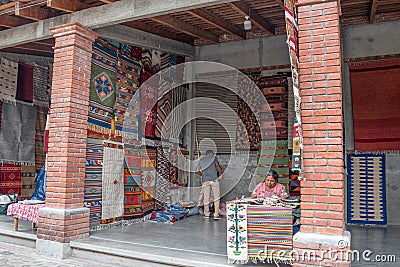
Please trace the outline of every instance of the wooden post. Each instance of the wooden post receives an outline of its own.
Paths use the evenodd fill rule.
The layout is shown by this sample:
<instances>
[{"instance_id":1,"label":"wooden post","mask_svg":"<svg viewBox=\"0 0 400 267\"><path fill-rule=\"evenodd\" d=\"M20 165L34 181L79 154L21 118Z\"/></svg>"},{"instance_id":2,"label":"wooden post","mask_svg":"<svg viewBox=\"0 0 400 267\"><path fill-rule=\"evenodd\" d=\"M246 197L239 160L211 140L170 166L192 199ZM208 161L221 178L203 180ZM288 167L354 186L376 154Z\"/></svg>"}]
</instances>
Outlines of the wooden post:
<instances>
[{"instance_id":1,"label":"wooden post","mask_svg":"<svg viewBox=\"0 0 400 267\"><path fill-rule=\"evenodd\" d=\"M18 218L14 218L14 231L18 231Z\"/></svg>"}]
</instances>

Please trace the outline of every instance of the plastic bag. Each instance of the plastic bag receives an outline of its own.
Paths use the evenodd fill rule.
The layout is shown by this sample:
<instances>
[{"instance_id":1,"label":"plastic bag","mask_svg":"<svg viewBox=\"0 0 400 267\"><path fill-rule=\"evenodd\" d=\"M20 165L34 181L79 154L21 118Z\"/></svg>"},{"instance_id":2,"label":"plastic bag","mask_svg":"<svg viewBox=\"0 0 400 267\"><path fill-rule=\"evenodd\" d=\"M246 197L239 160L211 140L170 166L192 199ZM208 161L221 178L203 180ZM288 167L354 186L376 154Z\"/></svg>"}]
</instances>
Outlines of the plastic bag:
<instances>
[{"instance_id":1,"label":"plastic bag","mask_svg":"<svg viewBox=\"0 0 400 267\"><path fill-rule=\"evenodd\" d=\"M40 200L44 201L46 197L46 175L45 166L43 166L38 173L36 178L35 181L36 186L35 187L35 191L33 195L31 196L30 200Z\"/></svg>"},{"instance_id":2,"label":"plastic bag","mask_svg":"<svg viewBox=\"0 0 400 267\"><path fill-rule=\"evenodd\" d=\"M17 202L18 194L5 194L7 195L0 194L0 215L6 215L7 213L8 206L12 203L13 203Z\"/></svg>"}]
</instances>

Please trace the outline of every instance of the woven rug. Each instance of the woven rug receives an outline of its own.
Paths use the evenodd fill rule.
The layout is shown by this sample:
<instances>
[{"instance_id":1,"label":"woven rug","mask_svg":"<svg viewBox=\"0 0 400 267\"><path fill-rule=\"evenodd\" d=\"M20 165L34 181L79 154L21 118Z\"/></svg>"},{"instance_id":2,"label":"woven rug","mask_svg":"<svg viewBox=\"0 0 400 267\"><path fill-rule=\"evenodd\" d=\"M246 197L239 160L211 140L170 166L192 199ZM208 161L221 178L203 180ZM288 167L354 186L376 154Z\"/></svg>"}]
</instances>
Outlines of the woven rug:
<instances>
[{"instance_id":1,"label":"woven rug","mask_svg":"<svg viewBox=\"0 0 400 267\"><path fill-rule=\"evenodd\" d=\"M158 210L162 208L165 204L169 202L170 190L170 185L169 181L170 175L170 166L168 157L164 151L163 147L159 146L157 148L157 174L155 184L155 209Z\"/></svg>"},{"instance_id":2,"label":"woven rug","mask_svg":"<svg viewBox=\"0 0 400 267\"><path fill-rule=\"evenodd\" d=\"M32 103L33 101L33 77L34 71L33 66L24 63L24 62L20 61L19 63L18 61L18 73L17 88L16 99L22 101Z\"/></svg>"},{"instance_id":3,"label":"woven rug","mask_svg":"<svg viewBox=\"0 0 400 267\"><path fill-rule=\"evenodd\" d=\"M21 189L21 194L20 196L23 200L31 197L35 191L35 181L36 171L35 166L27 166L23 165L22 167L21 165L21 181L22 185Z\"/></svg>"},{"instance_id":4,"label":"woven rug","mask_svg":"<svg viewBox=\"0 0 400 267\"><path fill-rule=\"evenodd\" d=\"M0 161L31 164L32 166L35 162L35 134L36 108L37 107L28 105L16 103L12 104L4 102L2 108L2 127L0 133Z\"/></svg>"},{"instance_id":5,"label":"woven rug","mask_svg":"<svg viewBox=\"0 0 400 267\"><path fill-rule=\"evenodd\" d=\"M190 159L190 154L189 150L183 148L179 148L178 151L178 161L177 165L178 169L178 184L182 186L186 186L188 185L189 171L189 164L188 160L191 160ZM187 161L183 159L186 158L187 160ZM182 156L184 157L179 157Z\"/></svg>"},{"instance_id":6,"label":"woven rug","mask_svg":"<svg viewBox=\"0 0 400 267\"><path fill-rule=\"evenodd\" d=\"M149 71L150 70L152 69L152 57L151 50L147 49L143 49L142 52L141 61L145 69Z\"/></svg>"},{"instance_id":7,"label":"woven rug","mask_svg":"<svg viewBox=\"0 0 400 267\"><path fill-rule=\"evenodd\" d=\"M102 174L103 172L102 183L102 220L107 219L119 217L123 215L124 203L123 194L124 196L124 151L123 144L108 141L104 141L104 146L103 167Z\"/></svg>"},{"instance_id":8,"label":"woven rug","mask_svg":"<svg viewBox=\"0 0 400 267\"><path fill-rule=\"evenodd\" d=\"M1 176L0 185L0 193L3 194L12 194L17 193L19 197L21 194L21 185L22 187L21 178L21 167L20 165L8 164L1 164L0 167L0 178Z\"/></svg>"},{"instance_id":9,"label":"woven rug","mask_svg":"<svg viewBox=\"0 0 400 267\"><path fill-rule=\"evenodd\" d=\"M273 136L269 136L270 130L274 128L276 129L276 139L281 140L288 140L288 127L287 123L288 117L288 90L287 88L288 84L287 77L278 76L276 77L266 77L260 78L257 82L258 87L260 88L266 99L269 105L269 107L274 116L274 120L268 119L261 115L261 122L260 124L262 136L261 135L262 140L274 139ZM261 113L267 112L265 108L261 106Z\"/></svg>"},{"instance_id":10,"label":"woven rug","mask_svg":"<svg viewBox=\"0 0 400 267\"><path fill-rule=\"evenodd\" d=\"M141 68L140 63L134 61L122 55L118 55L117 72L117 78L116 99L114 107L115 124L116 128L115 134L118 138L123 136L122 129L124 124L125 114L128 106L132 98L132 96L138 88L140 83L140 74ZM136 132L136 136L140 130L138 128L131 129ZM134 114L137 121L138 114ZM136 128L139 125L135 124Z\"/></svg>"},{"instance_id":11,"label":"woven rug","mask_svg":"<svg viewBox=\"0 0 400 267\"><path fill-rule=\"evenodd\" d=\"M90 210L90 222L91 224L95 223L99 224L101 219L102 191L102 175L104 146L102 140L92 139L87 139L86 158L85 184L84 193L84 203L86 208L87 206Z\"/></svg>"},{"instance_id":12,"label":"woven rug","mask_svg":"<svg viewBox=\"0 0 400 267\"><path fill-rule=\"evenodd\" d=\"M385 155L357 154L359 155L349 154L347 159L348 163L348 190L347 194L348 212L348 222L358 224L369 224L384 225L387 223L386 200L385 162Z\"/></svg>"},{"instance_id":13,"label":"woven rug","mask_svg":"<svg viewBox=\"0 0 400 267\"><path fill-rule=\"evenodd\" d=\"M247 205L243 204L227 204L227 253L229 261L248 261L248 245L247 214Z\"/></svg>"},{"instance_id":14,"label":"woven rug","mask_svg":"<svg viewBox=\"0 0 400 267\"><path fill-rule=\"evenodd\" d=\"M155 134L157 115L157 106L156 102L157 96L157 89L156 85L151 84L150 81L146 82L152 75L149 71L143 70L141 76L141 80L142 86L141 93L140 98L141 96L141 111L142 119L141 123L142 127L141 129L143 134L146 138L155 139Z\"/></svg>"},{"instance_id":15,"label":"woven rug","mask_svg":"<svg viewBox=\"0 0 400 267\"><path fill-rule=\"evenodd\" d=\"M249 93L251 92L250 88L255 85L252 84L249 79L244 79L243 77L239 77L239 96L245 96L252 101L250 103L246 103L242 98L238 97L238 105L237 109L238 119L242 121L243 125L239 123L237 124L236 137L236 147L239 149L244 149L249 148L256 151L259 147L260 137L260 126L257 122L256 115L254 114L260 114L260 100L255 98ZM252 111L249 106L250 104L255 110Z\"/></svg>"},{"instance_id":16,"label":"woven rug","mask_svg":"<svg viewBox=\"0 0 400 267\"><path fill-rule=\"evenodd\" d=\"M155 184L156 174L157 176L156 167L156 160L157 154L156 147L149 146L142 150L142 165L141 186L142 190L143 188L142 197L142 207L144 215L151 213L154 209Z\"/></svg>"},{"instance_id":17,"label":"woven rug","mask_svg":"<svg viewBox=\"0 0 400 267\"><path fill-rule=\"evenodd\" d=\"M45 141L44 136L46 124L46 121L48 109L47 107L37 106L36 114L35 133L35 162L36 172L38 172L41 168L45 164L46 156L44 149Z\"/></svg>"},{"instance_id":18,"label":"woven rug","mask_svg":"<svg viewBox=\"0 0 400 267\"><path fill-rule=\"evenodd\" d=\"M171 97L172 93L170 92L166 94L158 101L157 106L157 119L155 133L156 138L161 139L162 137L162 131L164 130L165 134L170 132L170 124L165 124L165 120L172 110L173 106L172 105L172 99Z\"/></svg>"},{"instance_id":19,"label":"woven rug","mask_svg":"<svg viewBox=\"0 0 400 267\"><path fill-rule=\"evenodd\" d=\"M261 206L249 205L247 208L247 219L248 255L249 259L260 260L260 252L263 257L285 261L290 261L292 253L293 244L292 237L293 233L292 218L292 208L265 207Z\"/></svg>"},{"instance_id":20,"label":"woven rug","mask_svg":"<svg viewBox=\"0 0 400 267\"><path fill-rule=\"evenodd\" d=\"M352 96L354 127L354 139L355 149L361 151L373 151L382 150L387 151L400 150L400 89L400 59L388 60L349 64L350 72Z\"/></svg>"},{"instance_id":21,"label":"woven rug","mask_svg":"<svg viewBox=\"0 0 400 267\"><path fill-rule=\"evenodd\" d=\"M178 172L178 150L177 152L178 147L174 146L173 146L169 148L169 152L168 159L170 163L169 166L169 175L168 179L170 182L172 187L174 188L178 186L178 179L179 181Z\"/></svg>"},{"instance_id":22,"label":"woven rug","mask_svg":"<svg viewBox=\"0 0 400 267\"><path fill-rule=\"evenodd\" d=\"M0 99L12 102L15 102L16 98L15 100L17 90L18 68L18 63L7 59L2 57L0 61Z\"/></svg>"},{"instance_id":23,"label":"woven rug","mask_svg":"<svg viewBox=\"0 0 400 267\"><path fill-rule=\"evenodd\" d=\"M0 129L1 131L1 127L2 115L2 103L4 102L0 101Z\"/></svg>"},{"instance_id":24,"label":"woven rug","mask_svg":"<svg viewBox=\"0 0 400 267\"><path fill-rule=\"evenodd\" d=\"M105 135L111 135L111 124L116 94L116 72L117 60L116 53L94 42L93 47L93 53L91 74L90 87L89 109L88 128L89 132Z\"/></svg>"},{"instance_id":25,"label":"woven rug","mask_svg":"<svg viewBox=\"0 0 400 267\"><path fill-rule=\"evenodd\" d=\"M125 145L124 150L125 165L124 174L124 219L130 219L140 217L143 215L142 206L142 191L140 187L141 169L141 147L130 147Z\"/></svg>"},{"instance_id":26,"label":"woven rug","mask_svg":"<svg viewBox=\"0 0 400 267\"><path fill-rule=\"evenodd\" d=\"M49 71L47 66L41 66L35 65L34 67L33 82L33 103L38 106L50 107L49 106L49 100L48 83L49 83L48 79L49 75L48 73Z\"/></svg>"}]
</instances>

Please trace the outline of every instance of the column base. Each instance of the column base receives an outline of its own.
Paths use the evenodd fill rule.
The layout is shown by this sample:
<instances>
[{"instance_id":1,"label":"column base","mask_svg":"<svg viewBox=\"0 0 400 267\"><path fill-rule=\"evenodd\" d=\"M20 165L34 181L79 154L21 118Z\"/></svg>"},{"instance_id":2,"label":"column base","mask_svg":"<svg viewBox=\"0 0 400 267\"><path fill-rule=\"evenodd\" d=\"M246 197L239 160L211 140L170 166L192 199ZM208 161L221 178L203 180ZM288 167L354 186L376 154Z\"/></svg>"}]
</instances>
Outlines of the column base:
<instances>
[{"instance_id":1,"label":"column base","mask_svg":"<svg viewBox=\"0 0 400 267\"><path fill-rule=\"evenodd\" d=\"M72 255L72 250L69 243L62 243L54 241L40 239L36 239L36 252L37 254L53 258L59 259L63 259L67 258Z\"/></svg>"}]
</instances>

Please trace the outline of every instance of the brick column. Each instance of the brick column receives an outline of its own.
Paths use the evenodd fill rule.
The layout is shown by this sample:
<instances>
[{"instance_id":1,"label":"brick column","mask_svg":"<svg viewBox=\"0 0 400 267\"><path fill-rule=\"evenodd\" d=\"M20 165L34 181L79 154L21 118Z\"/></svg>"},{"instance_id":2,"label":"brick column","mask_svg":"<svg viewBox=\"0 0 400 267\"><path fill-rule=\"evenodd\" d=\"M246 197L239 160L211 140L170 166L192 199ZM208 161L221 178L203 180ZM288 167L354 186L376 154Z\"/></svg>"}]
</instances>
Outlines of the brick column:
<instances>
[{"instance_id":1,"label":"brick column","mask_svg":"<svg viewBox=\"0 0 400 267\"><path fill-rule=\"evenodd\" d=\"M92 44L98 36L95 32L78 23L70 23L49 29L55 39L50 121L48 157L46 185L46 207L39 210L39 219L37 235L36 250L39 254L61 258L67 257L70 251L69 242L75 239L87 237L89 233L89 209L84 207L84 187L88 108L92 50Z\"/></svg>"},{"instance_id":2,"label":"brick column","mask_svg":"<svg viewBox=\"0 0 400 267\"><path fill-rule=\"evenodd\" d=\"M349 266L348 253L350 242L350 234L345 231L344 212L344 165L343 142L342 89L341 54L339 19L340 8L337 0L299 0L297 5L298 9L299 39L299 70L300 92L302 104L303 153L304 170L303 175L305 179L301 183L301 231L294 236L294 248L300 260L292 266ZM314 260L302 257L305 250L309 253L314 253L318 256ZM335 251L343 251L342 255L334 255Z\"/></svg>"}]
</instances>

